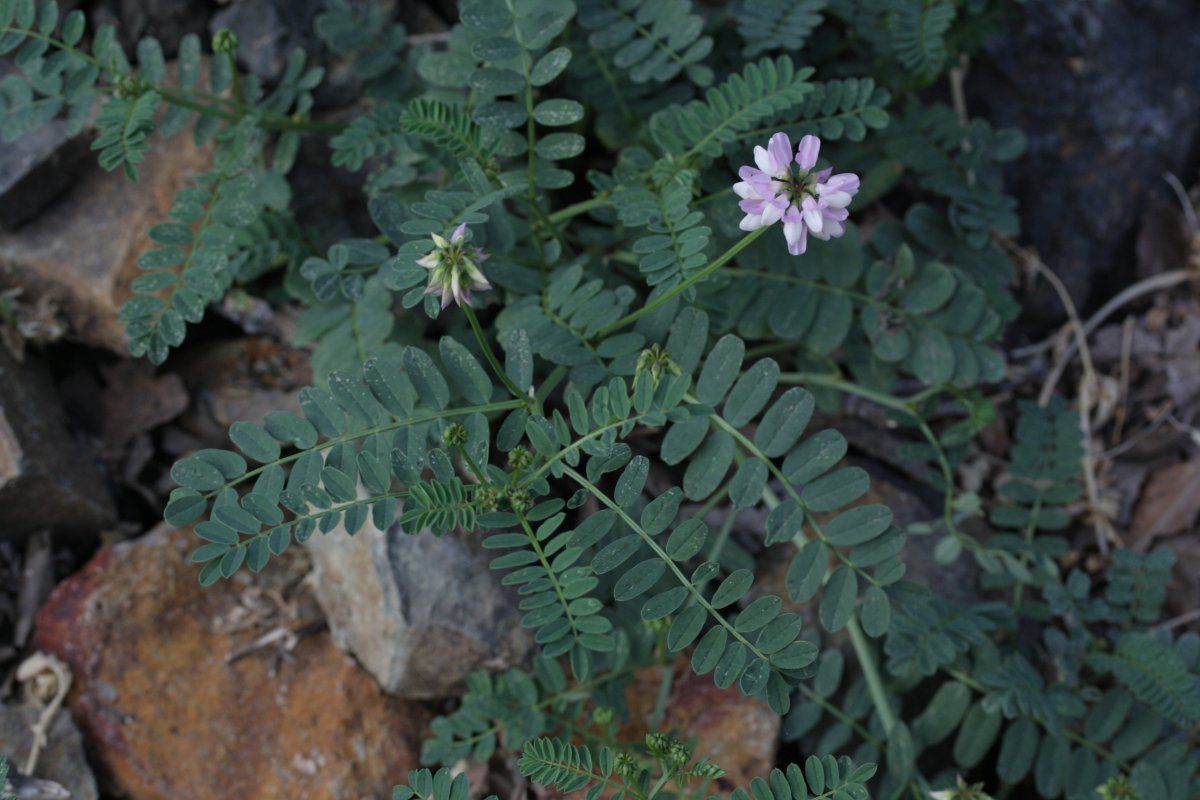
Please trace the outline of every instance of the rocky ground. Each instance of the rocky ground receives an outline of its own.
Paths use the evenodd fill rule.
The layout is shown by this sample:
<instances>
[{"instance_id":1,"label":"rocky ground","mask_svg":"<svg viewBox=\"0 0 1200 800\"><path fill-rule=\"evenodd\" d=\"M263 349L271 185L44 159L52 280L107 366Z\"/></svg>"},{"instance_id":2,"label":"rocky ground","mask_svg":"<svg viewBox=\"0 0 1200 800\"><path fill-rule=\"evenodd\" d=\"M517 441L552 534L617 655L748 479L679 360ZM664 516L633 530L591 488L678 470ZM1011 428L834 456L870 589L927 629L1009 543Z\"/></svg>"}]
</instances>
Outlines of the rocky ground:
<instances>
[{"instance_id":1,"label":"rocky ground","mask_svg":"<svg viewBox=\"0 0 1200 800\"><path fill-rule=\"evenodd\" d=\"M516 605L490 572L476 544L464 537L320 536L263 571L201 591L187 557L191 533L158 525L173 460L200 447L225 446L228 424L296 404L296 391L309 381L308 354L289 345L290 313L244 295L229 299L161 369L127 359L118 316L149 226L163 219L175 190L206 165L206 155L179 140L147 161L138 184L98 170L86 143L53 126L0 150L0 752L44 783L27 782L27 797L128 797L132 800L307 797L382 798L417 762L431 716L451 706L470 669L500 669L527 659L533 645L516 625ZM1014 392L1051 383L1073 397L1077 374L1068 352L1063 301L1035 276L1040 263L1060 274L1086 326L1105 415L1097 428L1096 519L1138 550L1169 542L1183 561L1171 590L1177 624L1193 624L1200 597L1200 309L1194 278L1200 268L1200 226L1185 187L1195 184L1200 155L1200 6L1168 0L1028 0L1024 24L969 67L966 82L970 110L1027 132L1031 152L1012 168L1027 248L1013 251L1024 268L1026 316L1010 333ZM186 32L232 27L240 36L244 66L270 81L295 44L323 57L310 31L321 0L240 0L182 3L159 0L101 0L84 5L133 39L148 32L170 43ZM669 720L700 736L702 751L740 777L765 772L775 759L780 721L761 705L680 674ZM928 518L930 501L869 408L853 403L839 423L902 522ZM357 225L353 177L301 165L296 179L321 189L308 213ZM988 432L960 479L978 483L1006 448L1006 420ZM439 3L396 3L413 30L437 30L451 14ZM649 713L658 679L631 689L634 718ZM761 521L746 515L732 535L753 549ZM927 575L932 559L917 546L909 557L910 571ZM455 591L428 585L431 563ZM330 90L318 102L337 106L346 93Z\"/></svg>"}]
</instances>

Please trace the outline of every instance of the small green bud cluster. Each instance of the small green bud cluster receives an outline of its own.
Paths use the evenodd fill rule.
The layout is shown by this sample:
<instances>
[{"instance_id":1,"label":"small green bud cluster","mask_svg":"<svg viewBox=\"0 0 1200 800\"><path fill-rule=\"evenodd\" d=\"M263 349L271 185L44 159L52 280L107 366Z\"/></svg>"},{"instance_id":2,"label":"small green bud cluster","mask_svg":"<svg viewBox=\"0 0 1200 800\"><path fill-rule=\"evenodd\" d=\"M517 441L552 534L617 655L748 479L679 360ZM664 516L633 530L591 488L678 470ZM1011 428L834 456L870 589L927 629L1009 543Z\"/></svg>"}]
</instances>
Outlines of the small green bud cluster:
<instances>
[{"instance_id":1,"label":"small green bud cluster","mask_svg":"<svg viewBox=\"0 0 1200 800\"><path fill-rule=\"evenodd\" d=\"M234 32L228 29L220 29L214 35L212 41L212 49L215 54L226 55L231 55L235 53L238 45L238 37Z\"/></svg>"},{"instance_id":2,"label":"small green bud cluster","mask_svg":"<svg viewBox=\"0 0 1200 800\"><path fill-rule=\"evenodd\" d=\"M476 487L474 497L477 505L481 510L486 511L495 510L500 504L504 497L504 493L492 484L483 484Z\"/></svg>"},{"instance_id":3,"label":"small green bud cluster","mask_svg":"<svg viewBox=\"0 0 1200 800\"><path fill-rule=\"evenodd\" d=\"M116 80L113 90L115 96L122 99L131 98L137 98L147 91L149 87L147 83L133 74L121 74Z\"/></svg>"},{"instance_id":4,"label":"small green bud cluster","mask_svg":"<svg viewBox=\"0 0 1200 800\"><path fill-rule=\"evenodd\" d=\"M454 422L447 425L443 434L443 440L448 447L458 448L464 446L468 440L468 432L466 426L459 422Z\"/></svg>"},{"instance_id":5,"label":"small green bud cluster","mask_svg":"<svg viewBox=\"0 0 1200 800\"><path fill-rule=\"evenodd\" d=\"M600 726L607 726L612 723L615 716L613 709L608 706L598 706L593 709L592 716L593 723Z\"/></svg>"},{"instance_id":6,"label":"small green bud cluster","mask_svg":"<svg viewBox=\"0 0 1200 800\"><path fill-rule=\"evenodd\" d=\"M617 774L628 781L634 780L640 771L640 766L636 759L628 753L624 752L620 752L616 756L614 764L614 768Z\"/></svg>"},{"instance_id":7,"label":"small green bud cluster","mask_svg":"<svg viewBox=\"0 0 1200 800\"><path fill-rule=\"evenodd\" d=\"M636 368L637 373L649 373L656 387L665 375L677 376L681 373L679 367L670 356L666 349L657 343L640 353Z\"/></svg>"},{"instance_id":8,"label":"small green bud cluster","mask_svg":"<svg viewBox=\"0 0 1200 800\"><path fill-rule=\"evenodd\" d=\"M687 746L675 739L663 733L651 733L644 738L647 749L652 756L662 761L668 773L675 773L681 770L691 758L692 752Z\"/></svg>"},{"instance_id":9,"label":"small green bud cluster","mask_svg":"<svg viewBox=\"0 0 1200 800\"><path fill-rule=\"evenodd\" d=\"M1125 776L1119 775L1111 778L1095 790L1101 800L1141 800L1141 794L1137 787Z\"/></svg>"},{"instance_id":10,"label":"small green bud cluster","mask_svg":"<svg viewBox=\"0 0 1200 800\"><path fill-rule=\"evenodd\" d=\"M519 473L526 472L532 464L533 460L533 455L528 449L518 446L509 452L508 457L508 463L511 469Z\"/></svg>"},{"instance_id":11,"label":"small green bud cluster","mask_svg":"<svg viewBox=\"0 0 1200 800\"><path fill-rule=\"evenodd\" d=\"M705 758L698 762L687 772L687 776L703 780L715 780L721 778L726 774L726 770L718 765L711 762Z\"/></svg>"},{"instance_id":12,"label":"small green bud cluster","mask_svg":"<svg viewBox=\"0 0 1200 800\"><path fill-rule=\"evenodd\" d=\"M527 510L532 506L533 500L532 494L526 488L513 488L508 491L507 497L509 505L514 512L521 513Z\"/></svg>"}]
</instances>

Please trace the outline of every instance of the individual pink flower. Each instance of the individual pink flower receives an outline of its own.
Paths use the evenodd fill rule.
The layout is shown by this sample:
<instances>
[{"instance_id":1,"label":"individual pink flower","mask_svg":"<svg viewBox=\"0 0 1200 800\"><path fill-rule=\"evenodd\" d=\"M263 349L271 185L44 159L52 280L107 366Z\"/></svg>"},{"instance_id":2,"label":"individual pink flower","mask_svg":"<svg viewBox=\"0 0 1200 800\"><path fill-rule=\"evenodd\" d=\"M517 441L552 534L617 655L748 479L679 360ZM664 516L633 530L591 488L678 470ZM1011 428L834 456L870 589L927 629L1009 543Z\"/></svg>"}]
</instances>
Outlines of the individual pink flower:
<instances>
[{"instance_id":1,"label":"individual pink flower","mask_svg":"<svg viewBox=\"0 0 1200 800\"><path fill-rule=\"evenodd\" d=\"M453 232L448 241L437 233L430 234L435 246L431 252L415 262L431 271L425 294L441 296L441 306L444 310L452 301L460 305L470 305L472 301L472 291L481 291L493 288L479 267L489 256L477 247L468 247L464 244L466 237L467 223L461 223Z\"/></svg>"},{"instance_id":2,"label":"individual pink flower","mask_svg":"<svg viewBox=\"0 0 1200 800\"><path fill-rule=\"evenodd\" d=\"M833 174L831 169L814 172L820 151L821 139L812 135L803 136L793 158L791 141L786 133L778 132L771 137L766 148L754 147L755 166L742 166L737 173L741 179L732 188L741 199L738 205L745 214L740 224L741 230L750 231L782 221L789 254L800 255L806 251L809 234L824 240L843 236L850 202L860 187L859 177L852 173ZM793 162L800 168L793 171Z\"/></svg>"}]
</instances>

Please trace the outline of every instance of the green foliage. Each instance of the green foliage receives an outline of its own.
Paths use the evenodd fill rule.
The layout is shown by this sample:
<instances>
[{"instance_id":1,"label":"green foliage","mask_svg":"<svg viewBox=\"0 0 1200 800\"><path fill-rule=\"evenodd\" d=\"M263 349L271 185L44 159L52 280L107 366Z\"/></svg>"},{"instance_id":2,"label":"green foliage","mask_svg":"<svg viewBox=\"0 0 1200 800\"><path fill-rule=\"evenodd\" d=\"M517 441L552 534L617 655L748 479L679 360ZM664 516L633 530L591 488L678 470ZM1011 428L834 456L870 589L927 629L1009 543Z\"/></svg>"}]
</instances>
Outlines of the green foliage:
<instances>
[{"instance_id":1,"label":"green foliage","mask_svg":"<svg viewBox=\"0 0 1200 800\"><path fill-rule=\"evenodd\" d=\"M1031 401L1020 401L1014 444L1011 450L1007 477L998 488L1004 504L992 507L989 519L993 525L1018 532L993 536L991 543L1004 569L1019 583L1039 583L1042 576L1057 577L1057 568L1052 559L1066 548L1066 542L1057 535L1037 535L1041 532L1057 532L1067 528L1072 516L1067 506L1077 500L1081 492L1080 463L1084 452L1078 416L1069 409L1061 397L1054 397L1045 408Z\"/></svg>"},{"instance_id":2,"label":"green foliage","mask_svg":"<svg viewBox=\"0 0 1200 800\"><path fill-rule=\"evenodd\" d=\"M745 43L742 52L745 57L752 58L766 51L779 49L802 50L807 39L823 20L821 12L827 7L828 0L760 0L756 2L739 3L731 15L737 20L739 34Z\"/></svg>"},{"instance_id":3,"label":"green foliage","mask_svg":"<svg viewBox=\"0 0 1200 800\"><path fill-rule=\"evenodd\" d=\"M954 0L937 0L930 2L923 0L905 0L904 2L892 3L893 9L886 19L893 49L901 63L916 74L924 76L938 73L944 67L947 57L945 36L955 18L957 11Z\"/></svg>"},{"instance_id":4,"label":"green foliage","mask_svg":"<svg viewBox=\"0 0 1200 800\"><path fill-rule=\"evenodd\" d=\"M130 352L136 356L146 355L153 363L163 363L170 349L183 343L186 324L200 322L207 306L220 300L246 267L253 276L262 272L249 263L260 257L258 235L266 211L285 211L291 197L286 183L278 173L256 168L255 159L263 147L258 127L248 122L217 134L216 168L198 176L194 185L179 191L170 213L170 220L150 229L149 238L157 246L143 254L137 263L144 273L131 284L134 295L122 308L121 317L130 340Z\"/></svg>"},{"instance_id":5,"label":"green foliage","mask_svg":"<svg viewBox=\"0 0 1200 800\"><path fill-rule=\"evenodd\" d=\"M812 88L807 79L813 73L810 68L796 69L788 56L748 63L740 74L733 74L724 82L706 92L705 98L659 111L650 119L649 130L656 144L670 157L689 167L710 162L722 154L724 146L734 142L757 124L795 108Z\"/></svg>"},{"instance_id":6,"label":"green foliage","mask_svg":"<svg viewBox=\"0 0 1200 800\"><path fill-rule=\"evenodd\" d=\"M468 677L468 690L453 713L435 719L431 726L433 738L426 740L422 750L422 762L429 764L452 765L464 757L483 763L501 746L510 751L518 751L525 742L587 719L590 715L589 705L594 698L604 698L624 685L624 681L614 681L608 676L627 677L619 662L612 663L603 683L590 679L570 684L560 662L542 652L534 661L531 674L515 668L494 676L481 671Z\"/></svg>"},{"instance_id":7,"label":"green foliage","mask_svg":"<svg viewBox=\"0 0 1200 800\"><path fill-rule=\"evenodd\" d=\"M300 392L301 415L280 411L269 413L262 425L240 422L230 428L230 437L238 451L203 450L177 463L171 473L181 487L173 493L165 515L175 525L189 524L210 509L210 519L197 525L197 534L207 542L192 557L204 565L200 580L206 584L235 573L244 564L256 572L294 540L302 542L318 530L324 534L339 526L352 534L369 521L384 530L398 517L401 528L414 534L426 528L438 535L456 527L473 527L476 519L475 491L454 474L453 465L436 440L449 419L463 418L470 434L466 449L486 463L488 432L486 413L519 407L518 401L488 403L493 386L474 357L463 347L444 339L439 366L429 354L414 347L368 360L357 374L331 372L327 388L309 387ZM479 401L468 407L446 407L452 398ZM235 488L254 480L247 493L239 497ZM392 492L392 480L400 480L409 488ZM296 449L291 455L281 455L284 446ZM359 484L371 496L359 497ZM434 477L423 481L426 468Z\"/></svg>"},{"instance_id":8,"label":"green foliage","mask_svg":"<svg viewBox=\"0 0 1200 800\"><path fill-rule=\"evenodd\" d=\"M628 71L629 78L635 83L655 82L666 83L682 73L698 86L708 86L713 81L713 70L702 62L713 50L713 38L701 35L704 28L704 19L693 11L692 3L687 0L584 0L580 5L580 25L589 32L587 39L589 46L610 56L614 68Z\"/></svg>"},{"instance_id":9,"label":"green foliage","mask_svg":"<svg viewBox=\"0 0 1200 800\"><path fill-rule=\"evenodd\" d=\"M468 800L470 789L468 777L464 772L452 776L449 769L440 769L435 774L426 769L411 771L408 776L409 784L394 787L391 800L464 800ZM492 795L487 800L492 800L496 796Z\"/></svg>"},{"instance_id":10,"label":"green foliage","mask_svg":"<svg viewBox=\"0 0 1200 800\"><path fill-rule=\"evenodd\" d=\"M412 37L376 3L329 0L316 31L368 99L331 121L311 118L323 71L295 52L271 90L236 69L236 38L221 31L210 46L186 36L171 67L153 38L125 53L110 26L88 32L83 14L28 0L0 0L0 49L16 66L0 80L0 133L7 142L58 119L72 135L91 124L100 165L135 176L163 140L188 128L213 164L177 195L168 218L154 226L123 316L134 353L162 363L207 309L242 284L300 306L295 343L312 346L314 385L299 392L299 409L231 426L228 449L201 449L176 463L167 520L195 526L201 583L260 569L294 542L372 527L402 536L468 531L489 554L540 651L528 668L472 675L459 705L435 721L421 756L432 767L519 753L522 773L544 788L651 800L672 783L699 797L723 771L665 733L623 743L627 684L640 671L665 673L669 689L676 660L785 714L784 735L804 750L804 761L753 780L736 799L910 797L1008 784L1011 797L1090 798L1098 787L1170 800L1200 796L1200 759L1187 737L1200 715L1196 681L1200 639L1156 631L1174 561L1170 551L1115 551L1101 569L1062 566L1079 504L1080 424L1064 402L1020 403L1014 442L984 528L981 498L954 485L973 438L1003 413L990 385L1006 375L997 344L1020 308L1010 292L1013 264L998 242L1019 230L1001 170L1022 151L1022 137L929 99L947 94L948 71L988 36L1009 5L999 0L764 0L719 7L680 0L468 0L446 35ZM822 138L819 167L862 176L844 235L787 257L777 230L741 232L735 173L777 131ZM849 394L880 408L945 505L940 519L900 530L829 416ZM287 177L305 136L327 136L332 167L360 173L374 230L333 237L334 223L300 230ZM979 600L950 599L939 571L928 586L906 571L918 534L937 534L933 561L948 570L964 554L981 569ZM466 800L468 781L445 770L413 772L397 799ZM437 302L450 274L473 281L469 308ZM762 519L761 541L734 523ZM488 289L462 265L481 267Z\"/></svg>"},{"instance_id":11,"label":"green foliage","mask_svg":"<svg viewBox=\"0 0 1200 800\"><path fill-rule=\"evenodd\" d=\"M518 767L524 775L539 783L554 787L563 793L587 790L587 797L594 798L613 790L620 796L643 798L648 796L639 785L629 785L630 770L608 747L593 750L558 739L540 738L526 742ZM738 800L749 800L751 796L765 800L805 800L809 798L842 797L852 800L863 800L869 796L865 785L875 772L875 764L855 765L849 758L811 756L802 767L792 763L786 770L774 769L767 778L754 778L749 791L740 787L730 795ZM673 768L668 758L663 760L667 778L677 775L681 770ZM653 752L653 735L646 739ZM702 776L709 771L700 769Z\"/></svg>"},{"instance_id":12,"label":"green foliage","mask_svg":"<svg viewBox=\"0 0 1200 800\"><path fill-rule=\"evenodd\" d=\"M386 84L387 74L399 68L402 50L406 42L406 31L402 25L392 23L386 16L384 9L376 5L348 0L328 0L325 11L317 16L315 23L316 32L334 52L348 59L353 73L364 81Z\"/></svg>"},{"instance_id":13,"label":"green foliage","mask_svg":"<svg viewBox=\"0 0 1200 800\"><path fill-rule=\"evenodd\" d=\"M463 109L446 105L437 101L418 98L412 101L404 110L400 120L400 130L423 138L443 149L451 156L460 160L473 159L481 163L487 162L490 152L490 146L484 143L482 130Z\"/></svg>"},{"instance_id":14,"label":"green foliage","mask_svg":"<svg viewBox=\"0 0 1200 800\"><path fill-rule=\"evenodd\" d=\"M15 796L10 794L7 790L8 788L9 764L6 756L0 754L0 800L15 800Z\"/></svg>"},{"instance_id":15,"label":"green foliage","mask_svg":"<svg viewBox=\"0 0 1200 800\"><path fill-rule=\"evenodd\" d=\"M1119 637L1113 653L1093 653L1088 656L1088 665L1102 672L1110 672L1140 700L1148 705L1165 718L1186 729L1200 721L1200 686L1183 659L1174 649L1146 633L1129 633Z\"/></svg>"}]
</instances>

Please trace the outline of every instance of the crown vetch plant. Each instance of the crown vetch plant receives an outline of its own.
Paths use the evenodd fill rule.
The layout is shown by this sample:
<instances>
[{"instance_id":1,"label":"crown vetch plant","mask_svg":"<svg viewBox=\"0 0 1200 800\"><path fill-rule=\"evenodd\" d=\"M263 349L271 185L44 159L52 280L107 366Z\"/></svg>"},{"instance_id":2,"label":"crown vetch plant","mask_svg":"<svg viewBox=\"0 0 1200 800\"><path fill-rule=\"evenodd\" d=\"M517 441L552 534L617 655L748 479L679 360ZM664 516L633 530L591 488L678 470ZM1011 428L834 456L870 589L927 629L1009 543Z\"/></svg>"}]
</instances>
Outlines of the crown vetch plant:
<instances>
[{"instance_id":1,"label":"crown vetch plant","mask_svg":"<svg viewBox=\"0 0 1200 800\"><path fill-rule=\"evenodd\" d=\"M1200 714L1197 638L1156 628L1172 554L1119 552L1099 574L1061 566L1078 490L1079 424L1063 402L1023 407L1001 499L988 505L991 533L969 535L960 523L983 512L984 499L955 489L954 468L972 437L997 417L986 387L1006 372L996 340L1019 308L1008 290L1012 267L994 240L1018 233L999 168L1021 152L1020 134L961 116L926 92L1012 10L1003 0L761 0L718 8L679 0L467 0L444 43L415 42L373 5L330 0L316 30L359 79L364 100L345 124L314 119L312 92L324 75L297 52L274 87L236 69L237 38L219 33L206 66L199 38L184 37L173 72L153 38L126 54L109 26L89 31L83 13L29 0L0 0L0 47L19 67L0 81L0 129L8 141L63 115L73 132L94 125L101 164L135 177L153 138L189 134L214 150L213 168L179 193L169 218L153 229L124 315L133 353L160 363L232 285L270 279L305 308L298 337L314 346L315 385L300 392L300 414L281 411L230 428L231 450L202 450L175 464L167 520L195 526L201 583L261 568L295 542L374 526L434 537L460 527L477 535L521 600L540 652L528 669L475 677L457 709L436 722L422 757L435 768L510 750L533 782L596 797L707 793L724 771L664 732L622 744L612 734L635 669L671 669L679 656L721 688L760 698L778 713L802 758L734 792L741 798L1200 797L1194 733ZM911 454L946 500L939 520L901 530L886 506L862 502L871 482L836 429L810 430L816 408L835 408L848 393L880 406L912 437ZM314 244L293 218L289 176L302 136L328 136L334 167L360 172L377 236ZM940 561L974 560L982 576L978 602L951 602L905 571L909 537L934 536ZM444 770L414 772L393 796L463 800L467 779ZM752 554L728 535L736 512L762 508L766 551ZM755 560L786 558L785 598L753 588ZM937 405L959 408L958 422L934 425L926 414ZM786 242L762 234L779 222Z\"/></svg>"}]
</instances>

